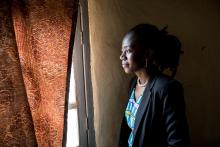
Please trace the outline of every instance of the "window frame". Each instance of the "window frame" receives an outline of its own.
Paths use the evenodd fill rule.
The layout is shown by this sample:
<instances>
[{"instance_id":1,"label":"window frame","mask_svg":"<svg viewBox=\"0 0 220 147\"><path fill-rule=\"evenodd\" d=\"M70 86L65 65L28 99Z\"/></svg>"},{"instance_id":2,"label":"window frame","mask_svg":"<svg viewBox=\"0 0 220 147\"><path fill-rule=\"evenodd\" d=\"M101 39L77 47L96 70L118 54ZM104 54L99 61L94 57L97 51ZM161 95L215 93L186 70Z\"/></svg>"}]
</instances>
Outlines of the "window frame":
<instances>
[{"instance_id":1,"label":"window frame","mask_svg":"<svg viewBox=\"0 0 220 147\"><path fill-rule=\"evenodd\" d=\"M67 146L66 145L67 133L67 122L68 110L70 106L68 99L69 93L70 79L71 71L71 67L74 61L74 69L76 93L76 107L78 108L79 140L79 147L95 147L96 145L95 139L94 120L93 102L92 83L91 78L90 55L89 32L88 6L88 0L79 0L78 11L73 13L73 18L77 17L80 22L80 28L80 34L76 34L81 36L81 42L82 48L73 51L73 48L75 39L76 27L78 27L76 22L73 21L71 36L69 54L68 60L67 79L66 97L65 102L64 124L63 147ZM75 56L73 53L77 52Z\"/></svg>"}]
</instances>

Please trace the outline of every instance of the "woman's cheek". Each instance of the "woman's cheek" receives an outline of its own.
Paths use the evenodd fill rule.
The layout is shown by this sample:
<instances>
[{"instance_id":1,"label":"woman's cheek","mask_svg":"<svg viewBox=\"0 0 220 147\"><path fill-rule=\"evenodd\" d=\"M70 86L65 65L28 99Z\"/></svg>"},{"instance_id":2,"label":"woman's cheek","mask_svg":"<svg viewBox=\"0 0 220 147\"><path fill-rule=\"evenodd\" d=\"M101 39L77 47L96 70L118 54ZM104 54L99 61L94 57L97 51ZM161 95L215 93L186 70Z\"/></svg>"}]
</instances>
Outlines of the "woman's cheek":
<instances>
[{"instance_id":1,"label":"woman's cheek","mask_svg":"<svg viewBox=\"0 0 220 147\"><path fill-rule=\"evenodd\" d=\"M130 53L128 58L130 62L133 62L134 60L134 54L131 53L131 55Z\"/></svg>"}]
</instances>

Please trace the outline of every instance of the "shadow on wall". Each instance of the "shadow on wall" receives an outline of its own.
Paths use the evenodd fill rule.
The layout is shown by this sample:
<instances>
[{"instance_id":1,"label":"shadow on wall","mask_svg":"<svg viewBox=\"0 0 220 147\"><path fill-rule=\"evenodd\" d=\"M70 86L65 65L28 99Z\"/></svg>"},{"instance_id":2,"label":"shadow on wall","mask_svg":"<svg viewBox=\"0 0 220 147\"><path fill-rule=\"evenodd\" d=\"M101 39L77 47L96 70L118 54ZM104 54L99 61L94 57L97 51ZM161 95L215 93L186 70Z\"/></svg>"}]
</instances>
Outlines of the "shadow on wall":
<instances>
[{"instance_id":1,"label":"shadow on wall","mask_svg":"<svg viewBox=\"0 0 220 147\"><path fill-rule=\"evenodd\" d=\"M211 141L206 143L205 146L206 147L220 147L220 140L215 140L217 141Z\"/></svg>"},{"instance_id":2,"label":"shadow on wall","mask_svg":"<svg viewBox=\"0 0 220 147\"><path fill-rule=\"evenodd\" d=\"M161 28L168 23L168 32L178 36L183 45L182 49L184 53L180 60L180 64L176 78L182 83L184 88L188 119L190 130L192 143L192 147L220 147L220 118L218 115L220 112L220 101L219 97L220 93L220 70L219 66L220 60L219 56L220 54L220 37L219 1L215 0L210 1L206 0L202 1L198 0L188 1L181 0L177 1L170 0L166 1L160 0L145 0L141 1L125 0L89 0L90 30L91 45L92 55L91 53L92 78L93 86L101 87L102 91L98 88L94 89L95 120L96 136L97 145L104 147L116 146L117 140L111 140L108 138L114 138L118 135L120 124L123 108L126 97L126 87L125 83L129 78L123 79L124 73L120 69L120 60L118 59L120 52L120 43L122 37L125 32L137 24L145 22L154 24ZM106 115L110 117L106 120ZM111 132L104 134L102 132ZM109 78L104 78L103 75Z\"/></svg>"}]
</instances>

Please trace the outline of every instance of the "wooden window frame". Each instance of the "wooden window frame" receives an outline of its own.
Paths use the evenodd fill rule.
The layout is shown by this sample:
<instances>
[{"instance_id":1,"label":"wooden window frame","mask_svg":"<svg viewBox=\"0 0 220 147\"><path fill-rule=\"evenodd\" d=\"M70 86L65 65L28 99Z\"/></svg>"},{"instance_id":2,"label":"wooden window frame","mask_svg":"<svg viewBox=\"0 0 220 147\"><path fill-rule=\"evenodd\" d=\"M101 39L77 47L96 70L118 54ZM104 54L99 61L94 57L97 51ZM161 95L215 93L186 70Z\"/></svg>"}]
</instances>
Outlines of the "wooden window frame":
<instances>
[{"instance_id":1,"label":"wooden window frame","mask_svg":"<svg viewBox=\"0 0 220 147\"><path fill-rule=\"evenodd\" d=\"M73 18L78 16L79 15L80 20L81 40L82 48L77 51L77 59L72 59L73 53L73 48L75 39L76 22L72 22L75 23L72 28L69 53L68 61L67 80L66 98L65 105L64 127L63 144L62 146L65 147L66 146L67 132L67 123L68 109L70 106L68 101L70 76L71 74L71 68L73 60L75 65L74 68L75 79L76 93L77 104L76 107L78 107L78 116L79 122L78 120L79 128L79 147L96 147L95 137L94 124L94 117L92 85L91 77L90 56L90 52L89 33L89 29L88 6L88 1L86 0L79 0L78 14L74 13Z\"/></svg>"}]
</instances>

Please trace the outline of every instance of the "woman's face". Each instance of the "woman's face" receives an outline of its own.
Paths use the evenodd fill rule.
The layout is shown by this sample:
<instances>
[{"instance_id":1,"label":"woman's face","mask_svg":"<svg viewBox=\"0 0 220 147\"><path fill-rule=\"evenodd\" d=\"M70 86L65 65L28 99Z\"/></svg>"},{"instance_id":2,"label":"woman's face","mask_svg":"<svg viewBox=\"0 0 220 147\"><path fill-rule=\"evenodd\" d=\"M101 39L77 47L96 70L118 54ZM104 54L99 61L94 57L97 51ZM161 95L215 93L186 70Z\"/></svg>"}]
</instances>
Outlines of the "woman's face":
<instances>
[{"instance_id":1,"label":"woman's face","mask_svg":"<svg viewBox=\"0 0 220 147\"><path fill-rule=\"evenodd\" d=\"M138 44L138 42L134 34L132 33L128 33L124 38L122 42L122 52L120 56L120 60L122 61L122 66L126 74L127 73L133 73L145 67L145 62L146 64L145 57L145 53L144 55L143 50L141 50Z\"/></svg>"}]
</instances>

